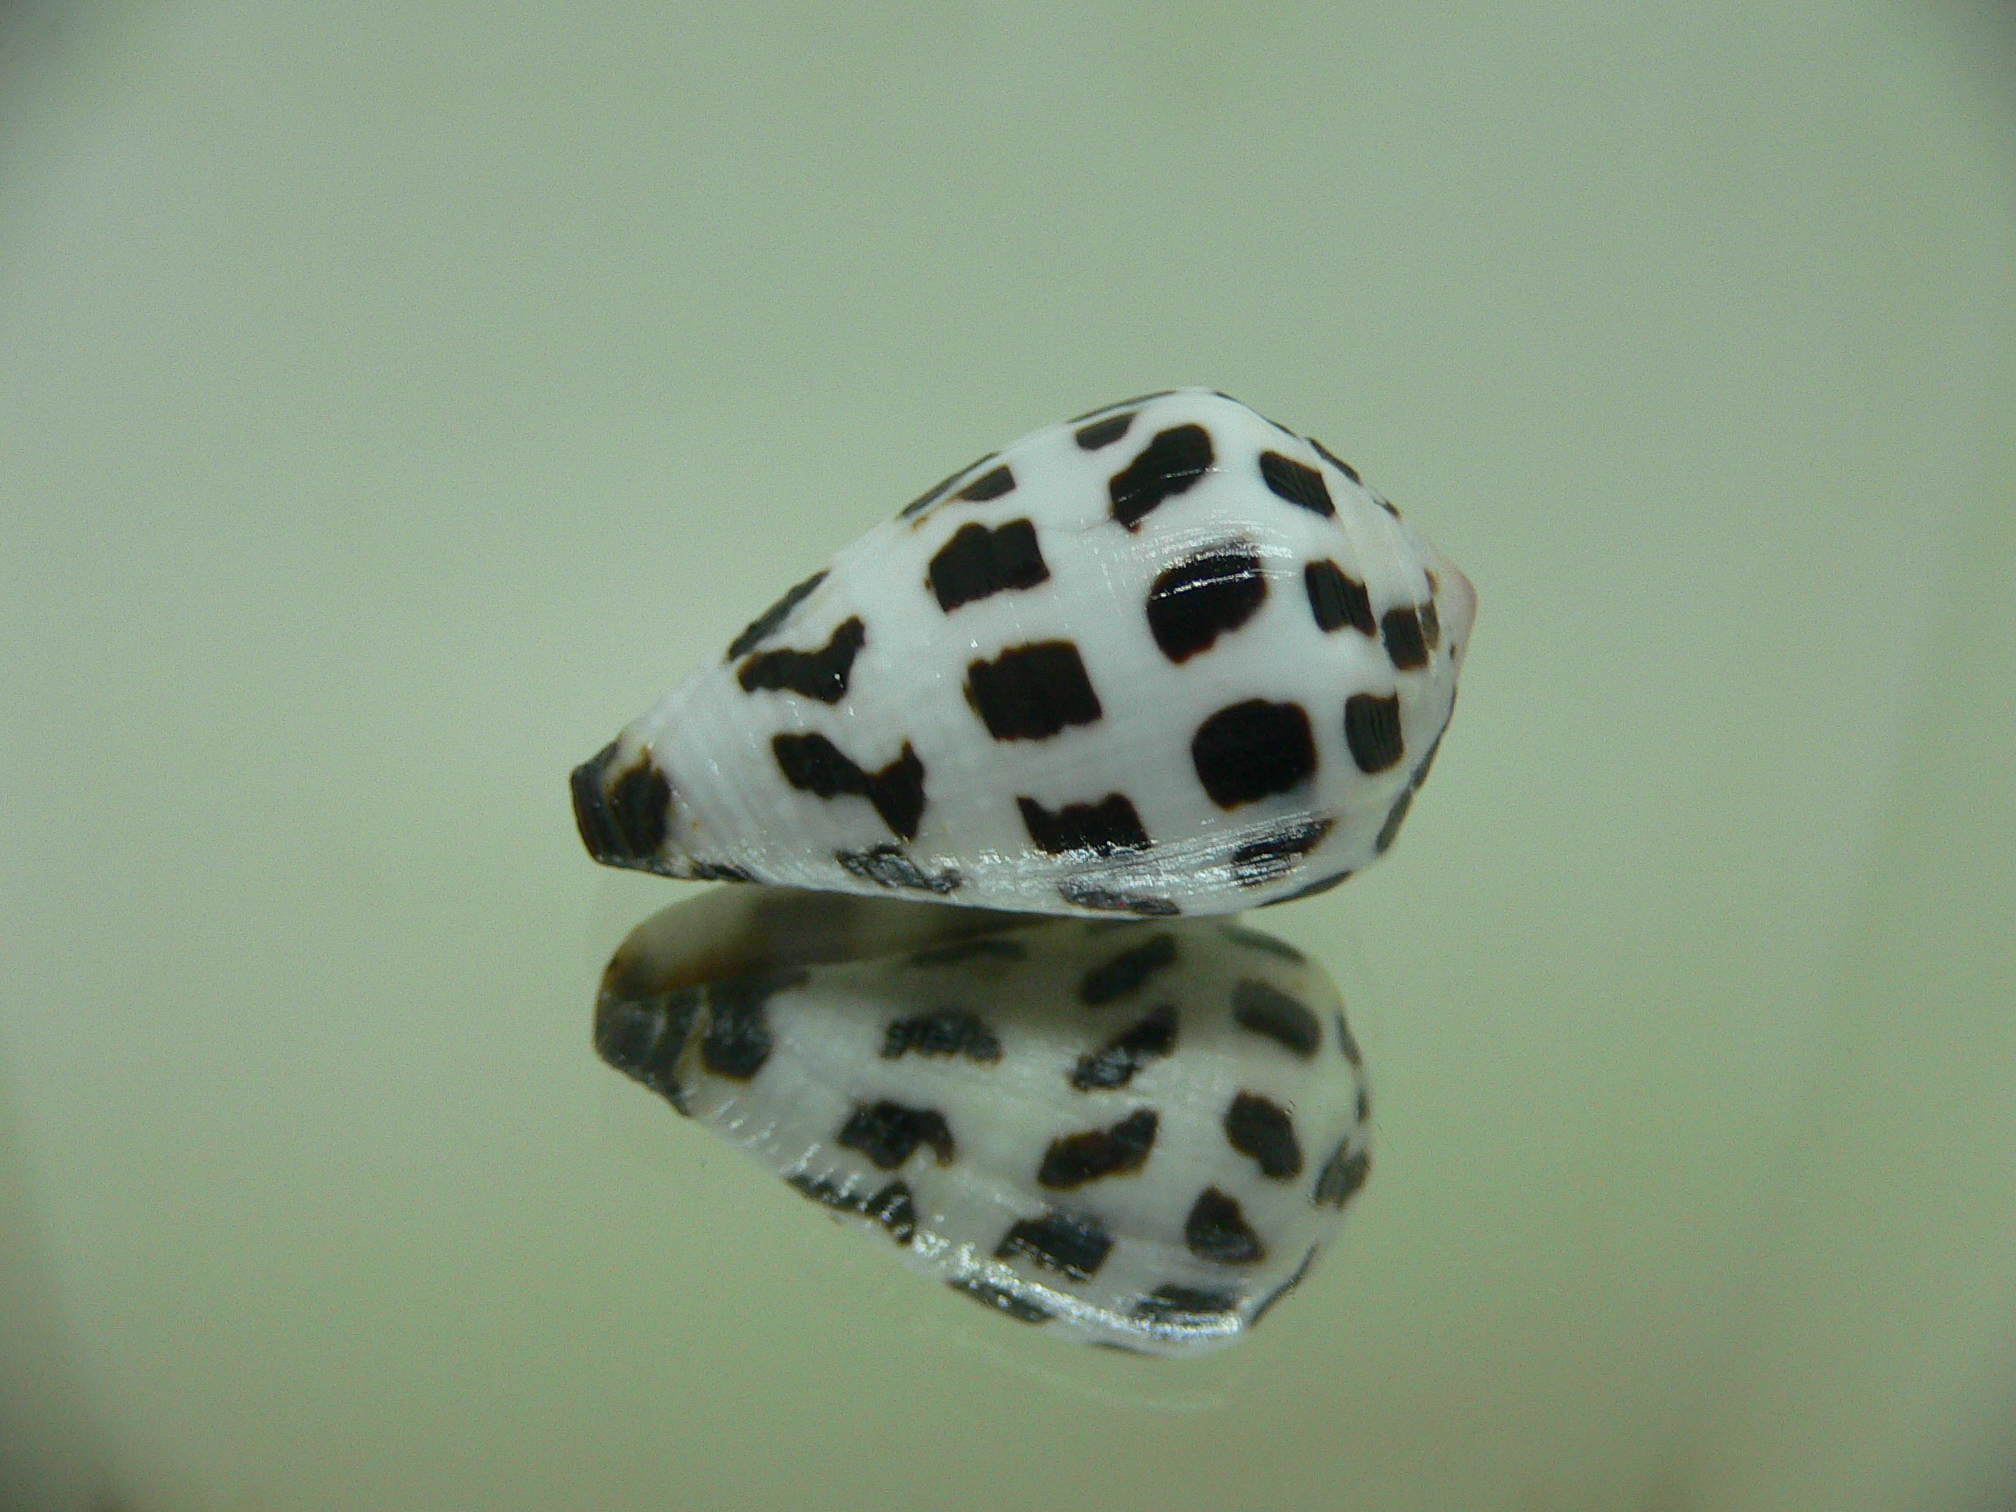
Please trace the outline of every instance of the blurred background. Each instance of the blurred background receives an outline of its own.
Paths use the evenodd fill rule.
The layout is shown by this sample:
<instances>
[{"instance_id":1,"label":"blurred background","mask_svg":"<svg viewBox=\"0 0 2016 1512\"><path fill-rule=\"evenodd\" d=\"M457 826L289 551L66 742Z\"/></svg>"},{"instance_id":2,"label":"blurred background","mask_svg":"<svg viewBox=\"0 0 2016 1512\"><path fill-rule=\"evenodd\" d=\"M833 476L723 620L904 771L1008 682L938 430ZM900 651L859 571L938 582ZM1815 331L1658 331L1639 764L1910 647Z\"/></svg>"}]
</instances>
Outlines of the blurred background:
<instances>
[{"instance_id":1,"label":"blurred background","mask_svg":"<svg viewBox=\"0 0 2016 1512\"><path fill-rule=\"evenodd\" d=\"M1017 1506L1183 1509L2005 1509L2016 1505L2016 812L2016 20L1990 4L1068 4L22 3L0 6L0 1508L119 1511ZM1476 581L1482 602L1459 717L1395 854L1346 888L1263 916L1342 982L1377 1084L1377 1163L1341 1245L1253 1342L1189 1366L1071 1351L914 1279L594 1059L587 1035L596 974L630 925L690 888L592 867L572 830L565 774L780 592L944 473L1038 425L1132 393L1190 382L1221 387L1347 456Z\"/></svg>"}]
</instances>

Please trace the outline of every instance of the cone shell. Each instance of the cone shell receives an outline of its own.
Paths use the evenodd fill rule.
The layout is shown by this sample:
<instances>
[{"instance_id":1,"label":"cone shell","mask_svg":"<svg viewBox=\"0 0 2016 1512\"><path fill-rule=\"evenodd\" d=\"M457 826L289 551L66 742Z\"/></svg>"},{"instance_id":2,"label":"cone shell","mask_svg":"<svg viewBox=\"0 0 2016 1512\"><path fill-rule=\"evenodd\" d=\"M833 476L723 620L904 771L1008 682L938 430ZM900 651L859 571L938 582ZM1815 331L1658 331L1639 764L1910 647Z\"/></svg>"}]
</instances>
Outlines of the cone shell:
<instances>
[{"instance_id":1,"label":"cone shell","mask_svg":"<svg viewBox=\"0 0 2016 1512\"><path fill-rule=\"evenodd\" d=\"M1306 1276L1370 1171L1364 1071L1335 988L1320 968L1274 937L1218 921L997 920L973 910L927 909L773 889L722 890L647 920L611 961L597 1006L595 1038L603 1059L736 1144L885 1253L1007 1319L1057 1336L1163 1355L1191 1355L1239 1339Z\"/></svg>"},{"instance_id":2,"label":"cone shell","mask_svg":"<svg viewBox=\"0 0 2016 1512\"><path fill-rule=\"evenodd\" d=\"M1319 891L1372 862L1390 846L1450 717L1476 603L1469 581L1330 452L1214 391L1181 390L1122 403L1041 430L961 471L852 544L747 626L724 654L632 724L572 777L577 823L597 860L683 878L755 881L870 894L887 891L998 910L1156 915L1224 913Z\"/></svg>"}]
</instances>

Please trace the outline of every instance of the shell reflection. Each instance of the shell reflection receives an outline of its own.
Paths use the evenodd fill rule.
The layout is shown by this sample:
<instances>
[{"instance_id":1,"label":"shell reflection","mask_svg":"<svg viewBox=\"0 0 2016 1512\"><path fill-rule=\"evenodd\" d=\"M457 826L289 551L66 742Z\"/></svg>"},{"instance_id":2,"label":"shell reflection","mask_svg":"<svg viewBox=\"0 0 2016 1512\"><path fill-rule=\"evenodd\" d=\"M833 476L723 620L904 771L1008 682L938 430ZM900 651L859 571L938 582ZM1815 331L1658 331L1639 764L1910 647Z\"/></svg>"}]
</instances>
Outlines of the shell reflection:
<instances>
[{"instance_id":1,"label":"shell reflection","mask_svg":"<svg viewBox=\"0 0 2016 1512\"><path fill-rule=\"evenodd\" d=\"M1164 1355L1194 1354L1238 1338L1301 1280L1369 1172L1365 1078L1336 987L1319 967L1281 940L1228 921L1117 922L1044 919L771 889L724 889L657 914L636 929L608 964L595 1014L595 1043L601 1058L746 1149L804 1194L899 1258L1009 1318L1082 1340Z\"/></svg>"}]
</instances>

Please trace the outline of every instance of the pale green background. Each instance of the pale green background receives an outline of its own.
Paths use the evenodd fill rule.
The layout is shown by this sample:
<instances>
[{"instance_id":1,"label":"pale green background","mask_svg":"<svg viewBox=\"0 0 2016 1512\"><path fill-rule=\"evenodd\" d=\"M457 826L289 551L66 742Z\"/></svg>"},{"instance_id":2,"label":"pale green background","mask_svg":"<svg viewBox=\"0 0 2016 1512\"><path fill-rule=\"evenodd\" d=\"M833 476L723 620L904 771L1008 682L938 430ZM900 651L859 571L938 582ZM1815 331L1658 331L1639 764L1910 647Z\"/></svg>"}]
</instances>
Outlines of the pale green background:
<instances>
[{"instance_id":1,"label":"pale green background","mask_svg":"<svg viewBox=\"0 0 2016 1512\"><path fill-rule=\"evenodd\" d=\"M2016 1432L2016 817L2016 51L2001 12L1953 5L1045 5L245 4L0 9L0 1466L0 1502L155 1509L1347 1508L1530 1512L2007 1507ZM1343 1243L1252 1344L1189 1367L1069 1351L907 1275L594 1060L586 1031L598 964L633 921L689 889L594 869L572 832L565 771L825 555L954 466L1039 424L1129 393L1216 384L1347 454L1476 580L1482 606L1459 719L1394 858L1344 890L1266 916L1344 980L1378 1081L1378 1166Z\"/></svg>"}]
</instances>

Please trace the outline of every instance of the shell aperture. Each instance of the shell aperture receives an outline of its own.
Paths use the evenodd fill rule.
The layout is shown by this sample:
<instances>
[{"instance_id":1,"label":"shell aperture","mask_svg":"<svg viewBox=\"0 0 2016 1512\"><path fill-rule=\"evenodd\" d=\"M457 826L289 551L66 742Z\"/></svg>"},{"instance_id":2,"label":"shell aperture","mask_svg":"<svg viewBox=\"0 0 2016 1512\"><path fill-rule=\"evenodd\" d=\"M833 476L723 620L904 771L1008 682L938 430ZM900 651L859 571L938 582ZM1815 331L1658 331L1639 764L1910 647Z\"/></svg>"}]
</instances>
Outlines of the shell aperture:
<instances>
[{"instance_id":1,"label":"shell aperture","mask_svg":"<svg viewBox=\"0 0 2016 1512\"><path fill-rule=\"evenodd\" d=\"M684 879L752 881L1039 913L1152 917L1224 913L1317 892L1373 862L1392 842L1447 726L1476 605L1469 581L1333 454L1215 391L1188 388L1115 405L1042 430L962 470L844 549L735 636L722 660L696 673L572 774L577 825L596 860Z\"/></svg>"}]
</instances>

